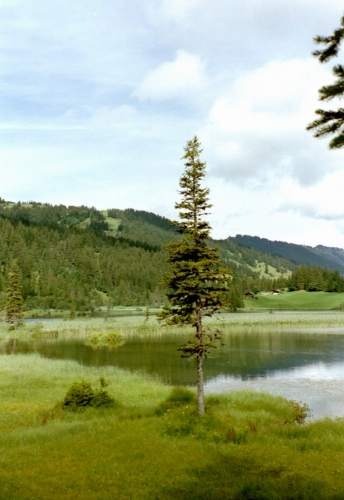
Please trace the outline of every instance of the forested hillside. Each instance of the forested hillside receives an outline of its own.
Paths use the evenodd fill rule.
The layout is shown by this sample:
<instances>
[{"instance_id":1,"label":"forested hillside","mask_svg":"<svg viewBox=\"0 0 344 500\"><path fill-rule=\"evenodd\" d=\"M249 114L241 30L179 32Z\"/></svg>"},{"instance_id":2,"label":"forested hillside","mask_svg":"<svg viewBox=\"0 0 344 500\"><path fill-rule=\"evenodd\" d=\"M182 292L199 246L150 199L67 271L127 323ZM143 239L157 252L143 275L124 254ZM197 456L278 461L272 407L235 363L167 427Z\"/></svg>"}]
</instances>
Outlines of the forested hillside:
<instances>
[{"instance_id":1,"label":"forested hillside","mask_svg":"<svg viewBox=\"0 0 344 500\"><path fill-rule=\"evenodd\" d=\"M344 273L344 250L339 248L326 247L321 245L314 247L307 246L278 241L272 241L265 238L261 238L253 236L241 235L237 235L232 241L244 247L267 253L290 261L296 265L303 265L314 266L337 270Z\"/></svg>"},{"instance_id":2,"label":"forested hillside","mask_svg":"<svg viewBox=\"0 0 344 500\"><path fill-rule=\"evenodd\" d=\"M176 227L170 220L151 213L131 209L123 210L112 209L102 212L93 208L57 206L35 203L12 203L0 200L0 305L4 303L7 274L11 260L16 259L21 270L26 308L47 308L90 311L115 305L159 305L165 300L161 279L166 269L164 246L170 241L179 237ZM235 280L242 287L250 287L253 283L260 286L272 286L275 281L290 274L293 265L281 258L267 255L252 249L241 247L229 239L221 241L213 241L214 245L219 247L223 260L235 276Z\"/></svg>"}]
</instances>

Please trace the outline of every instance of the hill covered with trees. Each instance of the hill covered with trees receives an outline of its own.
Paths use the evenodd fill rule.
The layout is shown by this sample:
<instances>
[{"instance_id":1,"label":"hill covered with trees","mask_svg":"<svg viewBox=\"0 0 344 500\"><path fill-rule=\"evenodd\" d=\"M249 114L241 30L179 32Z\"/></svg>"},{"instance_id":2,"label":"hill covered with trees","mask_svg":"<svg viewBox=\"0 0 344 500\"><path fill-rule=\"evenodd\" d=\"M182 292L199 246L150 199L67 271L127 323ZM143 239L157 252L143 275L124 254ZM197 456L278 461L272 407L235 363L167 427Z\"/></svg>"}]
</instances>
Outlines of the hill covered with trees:
<instances>
[{"instance_id":1,"label":"hill covered with trees","mask_svg":"<svg viewBox=\"0 0 344 500\"><path fill-rule=\"evenodd\" d=\"M231 239L233 242L242 246L285 259L295 265L315 266L325 268L337 270L344 273L344 250L340 248L327 247L322 245L314 247L279 241L272 241L268 239L245 235L238 235Z\"/></svg>"},{"instance_id":2,"label":"hill covered with trees","mask_svg":"<svg viewBox=\"0 0 344 500\"><path fill-rule=\"evenodd\" d=\"M72 313L79 311L91 313L101 308L105 310L116 305L138 305L159 306L165 302L165 292L161 280L166 268L166 258L165 247L168 242L181 238L176 225L168 219L152 213L131 209L122 210L112 209L101 211L85 206L78 207L35 203L12 203L0 199L0 307L4 308L9 269L13 260L17 262L21 273L25 308L30 309L59 309L68 310ZM211 240L211 244L219 248L221 257L233 277L232 287L228 302L234 301L236 296L246 290L268 290L289 286L292 272L301 264L344 271L344 254L343 250L324 247L310 248L251 237L236 237L223 240ZM300 289L300 279L293 288ZM317 282L323 284L326 280L322 279Z\"/></svg>"},{"instance_id":3,"label":"hill covered with trees","mask_svg":"<svg viewBox=\"0 0 344 500\"><path fill-rule=\"evenodd\" d=\"M21 271L26 308L41 308L66 309L72 311L93 311L100 307L107 308L116 305L161 305L165 299L165 293L162 287L161 278L166 269L165 244L180 237L175 224L167 219L152 213L130 209L101 211L84 206L76 207L35 203L13 203L0 200L0 306L4 305L8 272L12 261L16 260ZM212 241L213 246L218 246L223 260L242 287L249 287L258 281L262 285L289 275L293 266L281 258L262 254L258 251L241 247L229 240Z\"/></svg>"}]
</instances>

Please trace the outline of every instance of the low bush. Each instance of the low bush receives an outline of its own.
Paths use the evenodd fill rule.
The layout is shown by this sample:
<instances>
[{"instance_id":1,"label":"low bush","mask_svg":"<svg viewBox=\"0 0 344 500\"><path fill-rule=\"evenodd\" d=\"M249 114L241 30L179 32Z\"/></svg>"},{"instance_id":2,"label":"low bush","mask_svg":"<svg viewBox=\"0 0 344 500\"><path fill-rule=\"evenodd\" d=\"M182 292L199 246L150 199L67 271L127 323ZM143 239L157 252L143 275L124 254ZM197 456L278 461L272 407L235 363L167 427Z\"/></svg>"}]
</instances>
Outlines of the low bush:
<instances>
[{"instance_id":1,"label":"low bush","mask_svg":"<svg viewBox=\"0 0 344 500\"><path fill-rule=\"evenodd\" d=\"M293 411L293 422L298 424L302 424L305 423L306 419L310 414L310 408L306 405L308 404L301 403L294 401L290 401L291 406Z\"/></svg>"},{"instance_id":2,"label":"low bush","mask_svg":"<svg viewBox=\"0 0 344 500\"><path fill-rule=\"evenodd\" d=\"M86 344L95 349L107 348L108 349L116 349L121 346L124 342L123 336L118 332L108 332L104 333L94 333L87 339Z\"/></svg>"},{"instance_id":3,"label":"low bush","mask_svg":"<svg viewBox=\"0 0 344 500\"><path fill-rule=\"evenodd\" d=\"M106 391L102 383L100 389L94 389L90 383L85 381L73 383L67 392L63 401L63 407L64 409L73 411L85 409L88 407L93 407L97 408L114 406L115 401Z\"/></svg>"}]
</instances>

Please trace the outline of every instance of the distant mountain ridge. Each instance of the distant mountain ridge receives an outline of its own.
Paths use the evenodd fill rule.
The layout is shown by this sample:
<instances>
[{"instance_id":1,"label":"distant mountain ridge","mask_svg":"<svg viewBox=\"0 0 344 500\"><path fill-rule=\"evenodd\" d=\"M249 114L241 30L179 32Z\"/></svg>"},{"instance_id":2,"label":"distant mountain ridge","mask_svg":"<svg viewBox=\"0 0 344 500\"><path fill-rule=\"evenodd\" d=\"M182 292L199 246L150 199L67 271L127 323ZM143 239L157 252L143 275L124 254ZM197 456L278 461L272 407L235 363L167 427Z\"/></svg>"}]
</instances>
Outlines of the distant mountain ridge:
<instances>
[{"instance_id":1,"label":"distant mountain ridge","mask_svg":"<svg viewBox=\"0 0 344 500\"><path fill-rule=\"evenodd\" d=\"M315 266L338 270L344 274L344 249L319 245L315 247L280 241L273 241L268 239L255 236L243 235L237 235L230 239L236 243L246 248L256 249L261 252L285 259L296 265L302 265Z\"/></svg>"}]
</instances>

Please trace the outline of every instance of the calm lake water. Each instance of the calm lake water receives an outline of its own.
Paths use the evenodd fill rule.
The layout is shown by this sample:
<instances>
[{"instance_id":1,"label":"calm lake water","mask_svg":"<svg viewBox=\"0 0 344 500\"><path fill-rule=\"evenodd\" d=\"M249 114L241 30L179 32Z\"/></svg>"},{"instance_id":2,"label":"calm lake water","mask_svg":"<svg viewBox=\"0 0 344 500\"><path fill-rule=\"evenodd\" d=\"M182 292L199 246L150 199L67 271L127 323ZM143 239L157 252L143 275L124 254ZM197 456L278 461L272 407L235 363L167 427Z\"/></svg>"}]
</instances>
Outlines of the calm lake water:
<instances>
[{"instance_id":1,"label":"calm lake water","mask_svg":"<svg viewBox=\"0 0 344 500\"><path fill-rule=\"evenodd\" d=\"M344 335L328 334L292 333L247 334L241 333L224 337L224 345L216 349L207 360L205 370L207 393L218 393L242 389L259 390L305 402L311 407L313 418L325 417L344 417ZM16 353L38 353L42 356L54 359L70 359L89 366L106 366L111 365L134 371L140 371L158 376L163 381L172 385L193 385L195 381L194 360L181 359L177 349L188 337L174 335L161 337L131 338L115 352L104 349L94 350L79 341L53 341L17 342ZM12 347L10 343L2 347L2 352L11 353Z\"/></svg>"}]
</instances>

